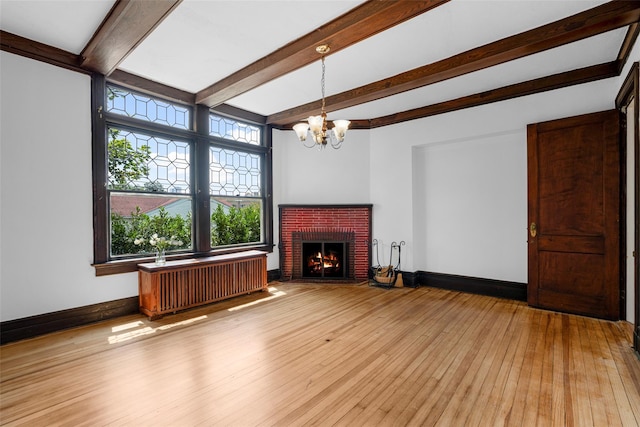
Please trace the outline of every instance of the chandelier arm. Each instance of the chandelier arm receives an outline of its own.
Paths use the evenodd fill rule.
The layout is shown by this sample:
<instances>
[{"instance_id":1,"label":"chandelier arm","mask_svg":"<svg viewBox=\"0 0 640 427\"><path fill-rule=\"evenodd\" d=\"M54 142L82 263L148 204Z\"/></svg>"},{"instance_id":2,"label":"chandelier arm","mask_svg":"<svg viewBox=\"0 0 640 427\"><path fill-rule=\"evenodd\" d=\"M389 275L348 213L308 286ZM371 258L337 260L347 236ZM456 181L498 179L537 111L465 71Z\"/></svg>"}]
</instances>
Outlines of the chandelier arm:
<instances>
[{"instance_id":1,"label":"chandelier arm","mask_svg":"<svg viewBox=\"0 0 640 427\"><path fill-rule=\"evenodd\" d=\"M307 138L307 140L303 141L302 142L303 146L307 148L313 148L317 146L317 144L314 139L315 138ZM311 141L309 142L306 141ZM309 144L311 145L308 145Z\"/></svg>"},{"instance_id":2,"label":"chandelier arm","mask_svg":"<svg viewBox=\"0 0 640 427\"><path fill-rule=\"evenodd\" d=\"M334 138L332 134L328 139L330 144L332 148L336 149L340 149L343 143L343 141L340 141Z\"/></svg>"}]
</instances>

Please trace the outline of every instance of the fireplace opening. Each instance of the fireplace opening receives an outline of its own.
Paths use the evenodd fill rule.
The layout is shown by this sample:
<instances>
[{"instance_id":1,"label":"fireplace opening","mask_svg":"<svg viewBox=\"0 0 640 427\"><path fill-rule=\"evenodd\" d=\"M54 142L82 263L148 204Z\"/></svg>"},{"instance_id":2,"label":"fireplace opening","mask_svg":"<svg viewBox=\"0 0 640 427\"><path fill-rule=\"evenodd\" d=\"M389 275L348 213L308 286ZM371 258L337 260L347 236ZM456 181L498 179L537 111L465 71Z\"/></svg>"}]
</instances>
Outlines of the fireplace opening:
<instances>
[{"instance_id":1,"label":"fireplace opening","mask_svg":"<svg viewBox=\"0 0 640 427\"><path fill-rule=\"evenodd\" d=\"M348 242L302 241L302 278L328 279L342 279L347 277L348 265Z\"/></svg>"}]
</instances>

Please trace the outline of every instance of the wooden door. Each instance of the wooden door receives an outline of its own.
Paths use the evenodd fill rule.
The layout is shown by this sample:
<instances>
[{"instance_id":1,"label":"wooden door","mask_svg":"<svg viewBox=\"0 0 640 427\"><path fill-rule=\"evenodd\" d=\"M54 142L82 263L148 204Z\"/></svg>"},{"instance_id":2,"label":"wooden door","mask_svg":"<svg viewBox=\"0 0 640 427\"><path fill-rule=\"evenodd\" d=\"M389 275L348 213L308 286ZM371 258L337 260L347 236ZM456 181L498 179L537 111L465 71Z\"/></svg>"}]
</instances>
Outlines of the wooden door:
<instances>
[{"instance_id":1,"label":"wooden door","mask_svg":"<svg viewBox=\"0 0 640 427\"><path fill-rule=\"evenodd\" d=\"M537 307L615 320L619 318L620 306L619 190L620 186L619 163L618 112L613 110L535 124L528 125L528 193L529 241L528 304Z\"/></svg>"}]
</instances>

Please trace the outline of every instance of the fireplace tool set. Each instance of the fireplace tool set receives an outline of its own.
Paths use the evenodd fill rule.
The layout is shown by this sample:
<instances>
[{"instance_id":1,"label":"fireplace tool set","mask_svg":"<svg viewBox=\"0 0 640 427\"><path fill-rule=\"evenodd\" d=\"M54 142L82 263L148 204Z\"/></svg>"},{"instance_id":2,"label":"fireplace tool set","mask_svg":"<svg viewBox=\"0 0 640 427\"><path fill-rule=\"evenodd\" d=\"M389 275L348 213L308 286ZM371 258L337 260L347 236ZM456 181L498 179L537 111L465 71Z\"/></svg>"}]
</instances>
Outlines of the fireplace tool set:
<instances>
[{"instance_id":1,"label":"fireplace tool set","mask_svg":"<svg viewBox=\"0 0 640 427\"><path fill-rule=\"evenodd\" d=\"M377 265L370 268L372 269L373 281L369 283L372 286L378 286L386 288L397 287L403 287L401 269L400 271L401 259L401 246L405 246L405 241L401 241L400 243L392 242L391 245L389 263L387 266L381 266L379 259L378 248L378 240L373 238L372 245L375 249ZM394 254L397 250L397 264L393 265Z\"/></svg>"}]
</instances>

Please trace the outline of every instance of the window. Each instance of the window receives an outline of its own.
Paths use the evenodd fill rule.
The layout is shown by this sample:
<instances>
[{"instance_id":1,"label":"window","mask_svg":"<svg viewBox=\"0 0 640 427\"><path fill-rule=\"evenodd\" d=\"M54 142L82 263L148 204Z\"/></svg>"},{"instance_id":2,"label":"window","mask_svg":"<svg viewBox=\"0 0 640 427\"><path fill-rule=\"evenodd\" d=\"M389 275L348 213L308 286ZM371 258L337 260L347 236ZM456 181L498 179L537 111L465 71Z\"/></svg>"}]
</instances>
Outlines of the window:
<instances>
[{"instance_id":1,"label":"window","mask_svg":"<svg viewBox=\"0 0 640 427\"><path fill-rule=\"evenodd\" d=\"M186 107L171 103L127 90L113 86L107 86L107 111L113 113L155 123L166 125L172 127L184 129L191 129L190 122L190 109Z\"/></svg>"},{"instance_id":2,"label":"window","mask_svg":"<svg viewBox=\"0 0 640 427\"><path fill-rule=\"evenodd\" d=\"M214 114L210 114L209 118L210 130L209 134L213 136L255 145L261 145L261 131L259 127L243 123Z\"/></svg>"},{"instance_id":3,"label":"window","mask_svg":"<svg viewBox=\"0 0 640 427\"><path fill-rule=\"evenodd\" d=\"M176 140L109 126L107 143L110 234L110 258L152 254L155 250L156 237L169 242L168 251L192 248L192 202L190 168L190 142L186 140Z\"/></svg>"},{"instance_id":4,"label":"window","mask_svg":"<svg viewBox=\"0 0 640 427\"><path fill-rule=\"evenodd\" d=\"M211 146L210 150L209 167L212 220L211 225L211 243L213 247L226 245L256 243L262 241L261 228L261 221L263 208L262 197L262 157L259 155L230 149Z\"/></svg>"},{"instance_id":5,"label":"window","mask_svg":"<svg viewBox=\"0 0 640 427\"><path fill-rule=\"evenodd\" d=\"M271 179L269 174L271 158L268 147L270 143L265 136L264 125L211 111L205 107L174 102L109 83L100 76L94 79L93 90L94 115L93 119L94 211L94 256L97 275L136 270L136 264L151 257L155 251L157 238L170 242L166 252L169 258L189 257L257 248L270 250L271 236L270 197L267 190Z\"/></svg>"}]
</instances>

